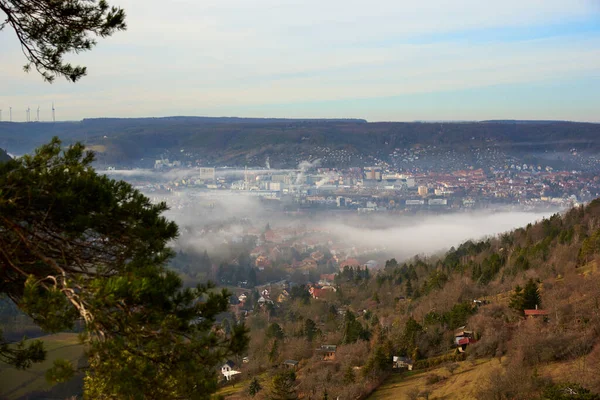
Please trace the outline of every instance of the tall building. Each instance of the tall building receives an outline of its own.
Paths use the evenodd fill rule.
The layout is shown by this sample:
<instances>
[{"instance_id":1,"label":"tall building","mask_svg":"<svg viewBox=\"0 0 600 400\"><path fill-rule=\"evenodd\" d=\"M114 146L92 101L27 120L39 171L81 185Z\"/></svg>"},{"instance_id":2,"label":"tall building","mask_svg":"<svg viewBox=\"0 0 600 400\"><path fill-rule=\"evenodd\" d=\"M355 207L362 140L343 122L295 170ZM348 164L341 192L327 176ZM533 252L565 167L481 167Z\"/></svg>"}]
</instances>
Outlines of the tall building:
<instances>
[{"instance_id":1,"label":"tall building","mask_svg":"<svg viewBox=\"0 0 600 400\"><path fill-rule=\"evenodd\" d=\"M208 168L204 167L206 168L200 168L199 171L199 178L202 180L215 180L215 168Z\"/></svg>"},{"instance_id":2,"label":"tall building","mask_svg":"<svg viewBox=\"0 0 600 400\"><path fill-rule=\"evenodd\" d=\"M382 178L382 168L380 167L366 167L365 166L364 171L365 180L375 180L380 181Z\"/></svg>"},{"instance_id":3,"label":"tall building","mask_svg":"<svg viewBox=\"0 0 600 400\"><path fill-rule=\"evenodd\" d=\"M427 186L419 186L418 189L418 194L423 197L426 197L428 193L428 189Z\"/></svg>"}]
</instances>

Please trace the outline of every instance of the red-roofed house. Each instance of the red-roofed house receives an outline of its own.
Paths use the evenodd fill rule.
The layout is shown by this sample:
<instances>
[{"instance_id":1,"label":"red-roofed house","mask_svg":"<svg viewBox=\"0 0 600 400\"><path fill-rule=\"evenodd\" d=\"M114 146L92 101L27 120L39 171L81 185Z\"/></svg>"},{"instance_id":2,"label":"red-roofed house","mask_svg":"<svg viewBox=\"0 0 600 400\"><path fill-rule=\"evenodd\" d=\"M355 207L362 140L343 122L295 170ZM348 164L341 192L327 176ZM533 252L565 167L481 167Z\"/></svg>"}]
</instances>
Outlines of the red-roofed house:
<instances>
[{"instance_id":1,"label":"red-roofed house","mask_svg":"<svg viewBox=\"0 0 600 400\"><path fill-rule=\"evenodd\" d=\"M353 268L360 267L361 265L359 261L353 258L349 258L345 260L341 262L340 261L339 267L340 265L340 270L342 270L347 266Z\"/></svg>"},{"instance_id":2,"label":"red-roofed house","mask_svg":"<svg viewBox=\"0 0 600 400\"><path fill-rule=\"evenodd\" d=\"M547 310L542 310L535 308L537 309L534 309L524 310L525 317L535 318L536 317L543 316L541 317L549 315Z\"/></svg>"},{"instance_id":3,"label":"red-roofed house","mask_svg":"<svg viewBox=\"0 0 600 400\"><path fill-rule=\"evenodd\" d=\"M322 298L327 294L327 290L326 290L319 288L311 287L309 290L309 292L314 299L317 299Z\"/></svg>"}]
</instances>

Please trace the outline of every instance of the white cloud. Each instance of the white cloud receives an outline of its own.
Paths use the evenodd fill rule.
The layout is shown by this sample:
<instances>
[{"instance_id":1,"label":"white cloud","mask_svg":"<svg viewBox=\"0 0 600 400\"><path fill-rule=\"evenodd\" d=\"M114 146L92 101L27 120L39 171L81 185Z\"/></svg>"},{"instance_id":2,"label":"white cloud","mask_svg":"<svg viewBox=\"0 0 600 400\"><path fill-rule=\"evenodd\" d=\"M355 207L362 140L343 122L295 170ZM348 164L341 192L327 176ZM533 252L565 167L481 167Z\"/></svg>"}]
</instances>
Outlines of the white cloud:
<instances>
[{"instance_id":1,"label":"white cloud","mask_svg":"<svg viewBox=\"0 0 600 400\"><path fill-rule=\"evenodd\" d=\"M20 70L24 60L12 35L0 34L4 62L0 66L0 107L57 102L60 108L59 117L76 119L92 116L138 116L196 110L203 114L231 109L230 116L242 107L271 104L380 97L559 79L588 73L600 68L600 36L570 38L561 36L533 41L477 40L480 32L490 29L515 29L576 22L600 16L600 8L595 0L508 0L495 2L475 0L370 1L358 0L252 0L162 1L112 0L127 11L129 29L102 40L94 50L70 59L88 66L90 75L75 85L60 80L49 87L35 73L25 74Z\"/></svg>"}]
</instances>

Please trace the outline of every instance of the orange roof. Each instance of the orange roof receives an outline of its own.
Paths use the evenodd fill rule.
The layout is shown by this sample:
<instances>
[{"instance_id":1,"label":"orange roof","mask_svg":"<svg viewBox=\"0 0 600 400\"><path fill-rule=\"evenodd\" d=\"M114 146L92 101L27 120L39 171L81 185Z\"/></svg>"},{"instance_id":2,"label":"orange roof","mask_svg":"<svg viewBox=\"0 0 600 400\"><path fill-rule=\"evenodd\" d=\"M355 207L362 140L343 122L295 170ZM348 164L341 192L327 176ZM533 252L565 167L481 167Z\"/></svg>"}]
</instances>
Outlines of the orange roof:
<instances>
[{"instance_id":1,"label":"orange roof","mask_svg":"<svg viewBox=\"0 0 600 400\"><path fill-rule=\"evenodd\" d=\"M525 315L528 316L544 315L548 315L548 311L544 310L536 309L531 309L529 310L524 310Z\"/></svg>"},{"instance_id":2,"label":"orange roof","mask_svg":"<svg viewBox=\"0 0 600 400\"><path fill-rule=\"evenodd\" d=\"M357 260L353 258L349 258L345 260L341 262L340 261L340 266L351 266L349 267L359 266L361 265L358 260Z\"/></svg>"}]
</instances>

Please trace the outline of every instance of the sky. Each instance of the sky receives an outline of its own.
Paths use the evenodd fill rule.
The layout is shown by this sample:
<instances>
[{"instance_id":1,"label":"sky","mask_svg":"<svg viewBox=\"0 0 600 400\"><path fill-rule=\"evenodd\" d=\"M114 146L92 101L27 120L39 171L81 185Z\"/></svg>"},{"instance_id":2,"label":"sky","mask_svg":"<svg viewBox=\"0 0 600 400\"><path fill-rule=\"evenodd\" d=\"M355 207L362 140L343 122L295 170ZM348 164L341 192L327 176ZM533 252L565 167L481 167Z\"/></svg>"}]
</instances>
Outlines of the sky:
<instances>
[{"instance_id":1,"label":"sky","mask_svg":"<svg viewBox=\"0 0 600 400\"><path fill-rule=\"evenodd\" d=\"M68 61L88 67L88 75L74 84L61 78L49 85L35 72L23 73L25 61L13 32L7 26L0 34L0 107L3 121L8 120L8 108L12 107L13 121L25 121L28 106L33 120L39 105L41 120L50 120L52 101L56 105L56 120L76 120L95 117L155 117L175 115L310 118L360 118L377 121L521 119L554 119L600 122L600 0L205 0L109 0L109 4L126 9L128 30L100 40L91 52L69 56Z\"/></svg>"}]
</instances>

